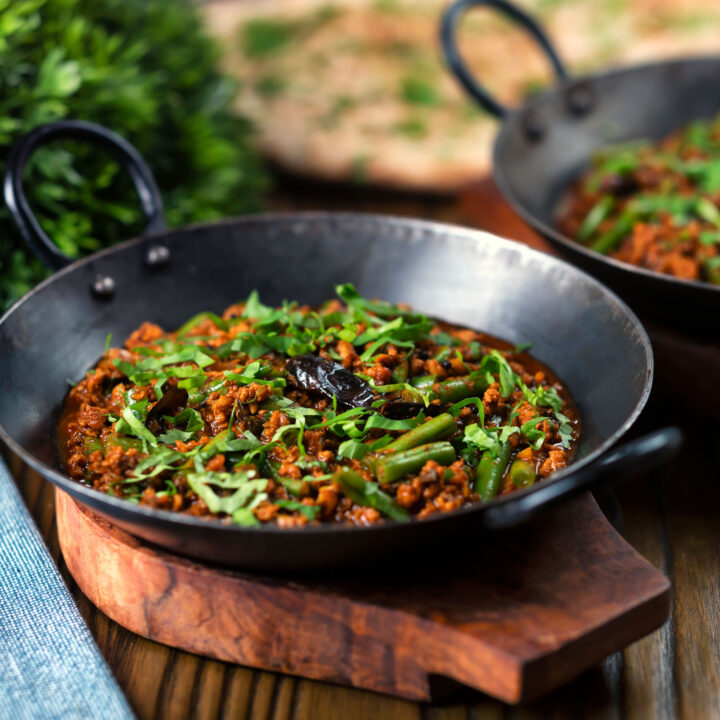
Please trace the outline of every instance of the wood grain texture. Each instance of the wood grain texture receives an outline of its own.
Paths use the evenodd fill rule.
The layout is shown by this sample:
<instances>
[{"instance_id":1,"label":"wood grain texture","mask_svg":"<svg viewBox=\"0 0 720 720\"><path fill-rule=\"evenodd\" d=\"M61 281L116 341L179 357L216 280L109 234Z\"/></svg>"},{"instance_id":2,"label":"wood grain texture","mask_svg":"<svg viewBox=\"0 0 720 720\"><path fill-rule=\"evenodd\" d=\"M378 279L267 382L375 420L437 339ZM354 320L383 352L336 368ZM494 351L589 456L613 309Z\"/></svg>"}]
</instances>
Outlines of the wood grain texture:
<instances>
[{"instance_id":1,"label":"wood grain texture","mask_svg":"<svg viewBox=\"0 0 720 720\"><path fill-rule=\"evenodd\" d=\"M431 677L448 678L513 703L543 694L664 623L668 611L670 586L666 578L634 551L611 527L588 494L523 529L488 536L493 554L479 553L454 568L441 561L429 569L339 580L277 579L208 567L155 548L114 527L58 490L56 500L59 540L67 566L80 588L99 609L124 627L158 642L221 660L363 688L417 700L432 698Z\"/></svg>"},{"instance_id":2,"label":"wood grain texture","mask_svg":"<svg viewBox=\"0 0 720 720\"><path fill-rule=\"evenodd\" d=\"M615 653L568 684L541 699L511 707L478 692L460 692L438 704L417 703L371 692L254 670L169 649L126 630L95 609L71 578L59 553L55 525L46 521L54 516L54 495L49 485L12 455L5 453L19 487L98 644L141 720L177 720L205 718L216 720L492 720L578 720L584 718L607 720L640 720L657 719L712 720L720 716L720 679L716 671L720 656L715 620L720 604L720 527L717 522L720 488L716 450L719 422L700 422L684 413L675 399L655 393L637 426L637 434L679 421L687 435L686 445L678 460L618 490L613 516L627 540L670 578L674 585L672 615L661 629L619 653ZM309 183L279 183L274 200L276 209L314 209L323 208L386 212L473 224L479 216L514 218L514 225L493 228L521 240L533 235L507 207L494 212L497 194L482 206L466 197L462 203L367 192L360 188L312 188ZM684 373L675 380L680 387L688 382ZM218 698L217 676L223 677ZM695 372L708 372L708 367L698 367Z\"/></svg>"}]
</instances>

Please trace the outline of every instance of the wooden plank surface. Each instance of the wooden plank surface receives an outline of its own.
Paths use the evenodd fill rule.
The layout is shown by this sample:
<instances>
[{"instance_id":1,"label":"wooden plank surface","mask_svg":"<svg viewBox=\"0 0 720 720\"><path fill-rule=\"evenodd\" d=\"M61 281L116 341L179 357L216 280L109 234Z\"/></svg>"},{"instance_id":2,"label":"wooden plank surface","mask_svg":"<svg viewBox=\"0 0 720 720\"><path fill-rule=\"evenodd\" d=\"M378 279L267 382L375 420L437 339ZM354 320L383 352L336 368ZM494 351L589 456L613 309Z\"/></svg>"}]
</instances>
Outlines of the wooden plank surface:
<instances>
[{"instance_id":1,"label":"wooden plank surface","mask_svg":"<svg viewBox=\"0 0 720 720\"><path fill-rule=\"evenodd\" d=\"M175 651L129 633L96 610L73 583L59 555L54 518L54 496L48 484L14 458L8 458L23 495L94 636L140 718L230 720L520 720L596 718L631 720L678 717L689 720L720 718L720 522L720 474L716 451L720 424L696 420L660 391L655 393L635 432L640 433L675 421L686 431L687 442L679 458L661 469L599 499L603 507L631 544L669 576L675 588L672 617L661 630L607 659L565 687L533 703L512 708L474 692L463 692L438 705L419 704L372 693L251 670ZM286 191L277 198L277 207L329 207L394 212L462 222L467 216L452 202L367 196L359 191L319 195L294 188L292 201Z\"/></svg>"},{"instance_id":2,"label":"wooden plank surface","mask_svg":"<svg viewBox=\"0 0 720 720\"><path fill-rule=\"evenodd\" d=\"M538 697L578 676L583 670L664 624L669 612L669 581L613 530L592 496L586 493L513 531L497 532L485 541L489 552L472 552L452 563L445 552L424 562L432 567L395 568L391 574L354 573L351 577L295 578L291 580L220 570L173 555L135 538L94 514L58 490L55 497L58 534L64 560L77 584L98 609L129 630L172 647L221 660L375 691L424 702L439 696L436 678L447 678L511 703Z\"/></svg>"}]
</instances>

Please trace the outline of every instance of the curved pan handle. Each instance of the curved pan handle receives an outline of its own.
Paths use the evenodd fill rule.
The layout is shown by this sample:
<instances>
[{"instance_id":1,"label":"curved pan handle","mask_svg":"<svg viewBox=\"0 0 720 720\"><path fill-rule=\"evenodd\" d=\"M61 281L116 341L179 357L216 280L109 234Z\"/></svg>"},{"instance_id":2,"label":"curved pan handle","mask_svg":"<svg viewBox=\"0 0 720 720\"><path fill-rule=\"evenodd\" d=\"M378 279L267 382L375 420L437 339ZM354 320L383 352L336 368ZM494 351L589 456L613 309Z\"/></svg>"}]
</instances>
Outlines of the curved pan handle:
<instances>
[{"instance_id":1,"label":"curved pan handle","mask_svg":"<svg viewBox=\"0 0 720 720\"><path fill-rule=\"evenodd\" d=\"M683 437L682 433L677 427L669 427L654 432L630 442L608 453L604 458L562 478L555 482L549 482L530 493L507 504L499 503L486 509L484 519L489 527L498 528L513 526L533 517L540 511L548 508L571 496L608 482L615 482L627 479L636 474L661 464L676 455L682 445Z\"/></svg>"},{"instance_id":2,"label":"curved pan handle","mask_svg":"<svg viewBox=\"0 0 720 720\"><path fill-rule=\"evenodd\" d=\"M440 42L447 64L465 90L490 113L500 119L509 113L511 109L497 101L475 78L463 59L456 42L456 29L461 17L465 11L473 7L485 7L493 9L503 14L522 27L533 37L550 61L556 76L560 80L568 79L569 74L551 42L543 30L532 17L516 6L506 0L457 0L448 6L442 17L440 33Z\"/></svg>"},{"instance_id":3,"label":"curved pan handle","mask_svg":"<svg viewBox=\"0 0 720 720\"><path fill-rule=\"evenodd\" d=\"M47 266L55 271L76 260L61 252L44 231L29 206L23 187L23 172L28 161L35 149L46 142L60 138L92 141L110 154L128 171L140 199L143 211L148 221L144 234L162 230L166 227L161 196L152 173L136 148L120 136L97 124L74 120L64 120L37 127L18 142L11 150L4 179L4 198L12 217L24 240L37 257Z\"/></svg>"}]
</instances>

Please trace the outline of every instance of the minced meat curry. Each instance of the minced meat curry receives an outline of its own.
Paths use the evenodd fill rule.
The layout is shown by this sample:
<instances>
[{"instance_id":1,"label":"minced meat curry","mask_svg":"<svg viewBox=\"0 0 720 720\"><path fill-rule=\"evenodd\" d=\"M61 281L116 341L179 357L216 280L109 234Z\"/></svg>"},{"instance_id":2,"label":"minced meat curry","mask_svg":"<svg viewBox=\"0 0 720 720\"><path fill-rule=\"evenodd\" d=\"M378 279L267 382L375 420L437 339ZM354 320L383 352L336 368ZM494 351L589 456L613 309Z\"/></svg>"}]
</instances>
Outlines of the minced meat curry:
<instances>
[{"instance_id":1,"label":"minced meat curry","mask_svg":"<svg viewBox=\"0 0 720 720\"><path fill-rule=\"evenodd\" d=\"M522 350L477 332L435 321L406 307L362 298L350 284L337 287L338 297L317 308L285 302L278 308L263 305L255 292L220 315L202 312L173 333L146 322L119 348L107 348L101 360L68 394L58 434L65 472L85 485L148 507L216 518L245 526L273 523L285 527L334 522L365 526L386 520L402 521L448 512L529 486L569 464L580 426L568 392L551 372Z\"/></svg>"},{"instance_id":2,"label":"minced meat curry","mask_svg":"<svg viewBox=\"0 0 720 720\"><path fill-rule=\"evenodd\" d=\"M671 135L659 143L640 142L607 148L595 156L591 170L573 185L558 227L562 232L599 252L631 264L686 280L699 281L720 285L720 117L712 121L698 121Z\"/></svg>"}]
</instances>

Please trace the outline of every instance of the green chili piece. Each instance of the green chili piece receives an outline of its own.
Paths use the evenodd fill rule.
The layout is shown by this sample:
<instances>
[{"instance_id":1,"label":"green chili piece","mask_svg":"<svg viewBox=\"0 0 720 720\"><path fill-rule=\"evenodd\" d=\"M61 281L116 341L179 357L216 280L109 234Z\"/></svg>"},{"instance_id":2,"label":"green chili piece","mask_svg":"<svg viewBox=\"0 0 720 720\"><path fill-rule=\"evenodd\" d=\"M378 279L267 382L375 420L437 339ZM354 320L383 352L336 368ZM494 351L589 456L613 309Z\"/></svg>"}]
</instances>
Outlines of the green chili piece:
<instances>
[{"instance_id":1,"label":"green chili piece","mask_svg":"<svg viewBox=\"0 0 720 720\"><path fill-rule=\"evenodd\" d=\"M454 417L448 413L443 413L435 417L428 419L422 424L406 432L384 448L382 452L388 454L411 449L423 444L425 444L447 437L455 432L457 428Z\"/></svg>"},{"instance_id":2,"label":"green chili piece","mask_svg":"<svg viewBox=\"0 0 720 720\"><path fill-rule=\"evenodd\" d=\"M448 465L455 461L456 455L454 448L449 442L436 442L389 455L384 454L370 463L380 483L385 484L391 483L407 474L418 471L429 461L434 461L441 465Z\"/></svg>"},{"instance_id":3,"label":"green chili piece","mask_svg":"<svg viewBox=\"0 0 720 720\"><path fill-rule=\"evenodd\" d=\"M512 445L507 441L501 448L497 455L493 456L489 450L484 452L477 467L475 483L475 490L483 501L488 501L495 497L499 490L501 480L509 463L510 458L512 451Z\"/></svg>"},{"instance_id":4,"label":"green chili piece","mask_svg":"<svg viewBox=\"0 0 720 720\"><path fill-rule=\"evenodd\" d=\"M84 452L85 454L90 455L98 451L102 451L104 454L104 447L102 441L98 438L89 437L85 436L83 440Z\"/></svg>"},{"instance_id":5,"label":"green chili piece","mask_svg":"<svg viewBox=\"0 0 720 720\"><path fill-rule=\"evenodd\" d=\"M536 477L535 465L525 460L515 460L510 467L509 476L514 486L518 488L528 487L534 484Z\"/></svg>"},{"instance_id":6,"label":"green chili piece","mask_svg":"<svg viewBox=\"0 0 720 720\"><path fill-rule=\"evenodd\" d=\"M111 434L106 441L106 447L110 448L115 447L121 447L125 452L131 449L142 450L142 443L140 439L131 437L122 436L115 434Z\"/></svg>"}]
</instances>

